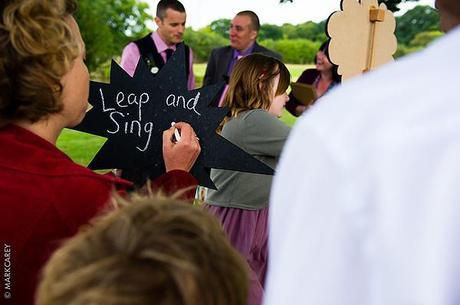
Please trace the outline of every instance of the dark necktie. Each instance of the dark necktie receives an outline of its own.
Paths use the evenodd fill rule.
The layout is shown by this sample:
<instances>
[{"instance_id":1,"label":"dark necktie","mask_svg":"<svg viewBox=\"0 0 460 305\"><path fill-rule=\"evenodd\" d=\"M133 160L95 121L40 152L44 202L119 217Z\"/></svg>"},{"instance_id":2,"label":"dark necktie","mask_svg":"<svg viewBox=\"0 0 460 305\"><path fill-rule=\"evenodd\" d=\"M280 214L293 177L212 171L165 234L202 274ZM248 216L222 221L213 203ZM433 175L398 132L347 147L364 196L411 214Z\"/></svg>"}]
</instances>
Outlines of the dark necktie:
<instances>
[{"instance_id":1,"label":"dark necktie","mask_svg":"<svg viewBox=\"0 0 460 305\"><path fill-rule=\"evenodd\" d=\"M166 54L166 61L168 61L174 52L173 50L168 48L168 49L165 50Z\"/></svg>"}]
</instances>

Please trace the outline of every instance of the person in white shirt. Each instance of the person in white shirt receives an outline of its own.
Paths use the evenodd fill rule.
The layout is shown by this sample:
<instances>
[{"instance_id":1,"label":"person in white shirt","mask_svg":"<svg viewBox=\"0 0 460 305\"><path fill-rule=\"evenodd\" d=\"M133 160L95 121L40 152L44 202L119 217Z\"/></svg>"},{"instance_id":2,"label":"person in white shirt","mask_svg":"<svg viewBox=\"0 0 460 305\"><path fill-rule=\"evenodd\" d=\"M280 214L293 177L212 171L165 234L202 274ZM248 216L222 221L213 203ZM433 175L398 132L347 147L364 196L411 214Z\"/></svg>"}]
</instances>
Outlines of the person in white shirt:
<instances>
[{"instance_id":1,"label":"person in white shirt","mask_svg":"<svg viewBox=\"0 0 460 305\"><path fill-rule=\"evenodd\" d=\"M350 81L325 97L323 101L301 118L291 133L280 161L271 196L268 288L265 297L265 305L294 304L335 305L441 305L460 304L460 94L458 90L460 83L460 0L437 0L436 5L440 11L441 27L449 33L425 50Z\"/></svg>"}]
</instances>

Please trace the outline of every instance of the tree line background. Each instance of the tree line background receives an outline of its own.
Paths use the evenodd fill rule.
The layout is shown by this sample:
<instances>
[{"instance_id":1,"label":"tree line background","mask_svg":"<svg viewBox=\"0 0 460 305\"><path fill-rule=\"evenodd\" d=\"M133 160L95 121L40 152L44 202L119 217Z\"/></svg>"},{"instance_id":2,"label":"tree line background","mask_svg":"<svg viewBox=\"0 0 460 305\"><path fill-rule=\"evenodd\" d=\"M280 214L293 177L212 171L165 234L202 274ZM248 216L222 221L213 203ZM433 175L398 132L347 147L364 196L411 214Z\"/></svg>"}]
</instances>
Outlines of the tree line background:
<instances>
[{"instance_id":1,"label":"tree line background","mask_svg":"<svg viewBox=\"0 0 460 305\"><path fill-rule=\"evenodd\" d=\"M112 58L120 57L123 48L128 42L147 34L146 21L154 19L147 12L148 4L134 0L80 0L77 18L87 50L87 64L91 72L95 72L106 67ZM287 23L280 26L271 24L262 24L259 34L258 43L280 53L287 64L309 64L313 63L314 56L321 43L327 39L325 32L326 20L317 23L310 21L295 25ZM395 57L399 57L423 48L434 39L442 35L439 28L439 17L437 11L429 6L417 6L396 19L397 24L396 33L398 40L398 50ZM207 26L198 30L186 29L184 40L193 50L196 63L206 62L212 49L218 47L228 45L228 31L231 19L217 19ZM394 12L402 0L383 0Z\"/></svg>"}]
</instances>

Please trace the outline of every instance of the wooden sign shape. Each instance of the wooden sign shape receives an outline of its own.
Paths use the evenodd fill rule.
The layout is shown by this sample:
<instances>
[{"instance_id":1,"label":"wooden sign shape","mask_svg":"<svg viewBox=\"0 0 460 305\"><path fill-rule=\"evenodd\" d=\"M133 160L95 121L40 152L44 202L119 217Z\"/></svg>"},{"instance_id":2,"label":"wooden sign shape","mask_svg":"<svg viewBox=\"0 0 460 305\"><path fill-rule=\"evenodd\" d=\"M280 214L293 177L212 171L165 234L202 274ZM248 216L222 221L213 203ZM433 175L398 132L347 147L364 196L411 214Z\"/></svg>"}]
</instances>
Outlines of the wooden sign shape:
<instances>
[{"instance_id":1,"label":"wooden sign shape","mask_svg":"<svg viewBox=\"0 0 460 305\"><path fill-rule=\"evenodd\" d=\"M397 47L397 40L394 34L396 23L393 13L387 9L385 4L378 5L378 0L341 0L341 10L334 13L330 16L327 22L327 34L330 38L329 51L329 56L332 63L338 65L338 73L342 76L342 80L346 80L361 73L373 70L378 67L393 60L393 55L396 51Z\"/></svg>"},{"instance_id":2,"label":"wooden sign shape","mask_svg":"<svg viewBox=\"0 0 460 305\"><path fill-rule=\"evenodd\" d=\"M272 175L275 171L267 165L216 133L216 129L228 112L228 108L209 107L225 83L220 83L193 90L187 90L185 54L182 44L155 77L141 59L132 77L112 60L109 84L91 81L89 100L93 107L87 114L82 122L73 129L104 137L108 139L88 166L92 169L109 169L116 168L136 173L136 177L130 177L138 186L144 184L146 179L158 177L165 172L162 150L162 135L164 130L170 128L172 122L187 122L193 127L200 140L201 152L191 172L201 185L210 188L216 188L210 177L210 169L214 168Z\"/></svg>"}]
</instances>

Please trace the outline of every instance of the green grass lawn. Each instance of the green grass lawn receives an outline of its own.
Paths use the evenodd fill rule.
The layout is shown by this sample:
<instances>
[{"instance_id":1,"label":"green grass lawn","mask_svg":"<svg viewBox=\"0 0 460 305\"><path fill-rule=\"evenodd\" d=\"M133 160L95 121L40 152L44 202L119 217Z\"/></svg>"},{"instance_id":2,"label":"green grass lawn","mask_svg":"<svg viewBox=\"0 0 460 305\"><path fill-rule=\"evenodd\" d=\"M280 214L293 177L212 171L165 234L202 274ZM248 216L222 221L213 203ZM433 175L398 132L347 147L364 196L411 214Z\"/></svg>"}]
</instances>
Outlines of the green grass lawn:
<instances>
[{"instance_id":1,"label":"green grass lawn","mask_svg":"<svg viewBox=\"0 0 460 305\"><path fill-rule=\"evenodd\" d=\"M72 158L72 160L79 164L86 166L88 165L97 152L102 146L107 139L101 137L88 134L68 129L64 129L57 141L57 147L63 151Z\"/></svg>"},{"instance_id":2,"label":"green grass lawn","mask_svg":"<svg viewBox=\"0 0 460 305\"><path fill-rule=\"evenodd\" d=\"M105 142L105 139L100 137L87 134L76 131L65 129L60 136L57 142L57 146L68 155L77 163L82 165L87 166L92 159ZM286 65L291 73L291 78L294 82L300 76L301 72L311 66L305 65ZM206 64L194 64L194 72L196 76L197 83L197 87L201 86L202 81L206 68ZM281 119L284 122L291 127L295 122L296 118L285 111Z\"/></svg>"}]
</instances>

